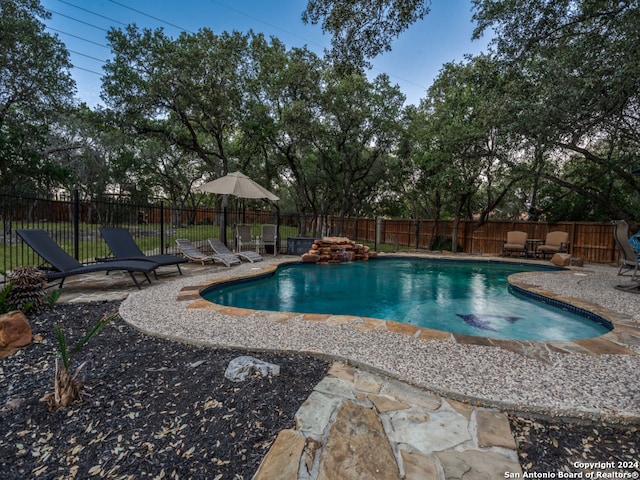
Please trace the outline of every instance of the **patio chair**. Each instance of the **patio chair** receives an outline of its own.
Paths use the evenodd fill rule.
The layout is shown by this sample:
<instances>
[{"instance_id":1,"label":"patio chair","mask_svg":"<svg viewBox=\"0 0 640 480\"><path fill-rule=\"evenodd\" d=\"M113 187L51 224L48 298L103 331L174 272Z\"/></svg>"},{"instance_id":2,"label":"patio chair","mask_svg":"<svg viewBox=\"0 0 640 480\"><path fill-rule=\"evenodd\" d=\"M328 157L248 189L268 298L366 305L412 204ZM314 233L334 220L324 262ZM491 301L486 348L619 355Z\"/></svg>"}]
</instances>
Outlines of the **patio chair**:
<instances>
[{"instance_id":1,"label":"patio chair","mask_svg":"<svg viewBox=\"0 0 640 480\"><path fill-rule=\"evenodd\" d=\"M524 254L525 258L527 255L527 243L528 235L526 232L518 231L508 231L507 234L507 238L503 242L503 247L502 256L509 256L513 253L517 253Z\"/></svg>"},{"instance_id":2,"label":"patio chair","mask_svg":"<svg viewBox=\"0 0 640 480\"><path fill-rule=\"evenodd\" d=\"M273 255L275 256L277 253L278 247L277 249L278 237L277 226L272 224L263 224L261 228L260 246L264 247L266 253L266 247L269 246L273 247Z\"/></svg>"},{"instance_id":3,"label":"patio chair","mask_svg":"<svg viewBox=\"0 0 640 480\"><path fill-rule=\"evenodd\" d=\"M561 231L548 232L544 243L537 246L536 254L540 254L543 259L547 254L552 255L556 253L568 253L570 244L569 239L569 233Z\"/></svg>"},{"instance_id":4,"label":"patio chair","mask_svg":"<svg viewBox=\"0 0 640 480\"><path fill-rule=\"evenodd\" d=\"M176 265L178 272L182 275L180 264L188 262L188 259L174 255L164 254L146 255L141 251L128 229L124 228L118 228L104 227L99 230L116 259L121 260L149 260L157 263L161 266L165 266ZM153 273L157 276L155 269Z\"/></svg>"},{"instance_id":5,"label":"patio chair","mask_svg":"<svg viewBox=\"0 0 640 480\"><path fill-rule=\"evenodd\" d=\"M235 234L237 246L237 251L253 250L255 251L258 246L258 239L253 237L251 231L253 227L249 224L237 224L235 228Z\"/></svg>"},{"instance_id":6,"label":"patio chair","mask_svg":"<svg viewBox=\"0 0 640 480\"><path fill-rule=\"evenodd\" d=\"M247 260L252 263L263 260L263 257L259 253L252 251L247 251L234 253L221 241L217 239L213 238L209 238L208 242L213 251L218 255L223 255L227 258L229 256Z\"/></svg>"},{"instance_id":7,"label":"patio chair","mask_svg":"<svg viewBox=\"0 0 640 480\"><path fill-rule=\"evenodd\" d=\"M188 239L176 239L176 244L184 256L190 260L200 262L203 266L207 262L220 262L229 267L233 265L241 263L240 259L232 255L231 257L217 254L209 255L204 253L200 250Z\"/></svg>"},{"instance_id":8,"label":"patio chair","mask_svg":"<svg viewBox=\"0 0 640 480\"><path fill-rule=\"evenodd\" d=\"M150 284L148 273L155 270L159 265L155 262L147 260L119 260L87 264L82 264L62 249L46 231L39 229L30 229L26 230L16 230L17 235L26 243L54 269L44 269L48 281L61 280L59 288L63 287L66 277L102 271L106 272L115 271L127 271L137 287L142 288L133 273L142 273Z\"/></svg>"},{"instance_id":9,"label":"patio chair","mask_svg":"<svg viewBox=\"0 0 640 480\"><path fill-rule=\"evenodd\" d=\"M639 263L637 255L629 240L629 227L626 221L622 220L614 222L614 239L620 254L620 268L617 275L624 275L628 270L633 270L631 280L634 281L638 271Z\"/></svg>"}]
</instances>

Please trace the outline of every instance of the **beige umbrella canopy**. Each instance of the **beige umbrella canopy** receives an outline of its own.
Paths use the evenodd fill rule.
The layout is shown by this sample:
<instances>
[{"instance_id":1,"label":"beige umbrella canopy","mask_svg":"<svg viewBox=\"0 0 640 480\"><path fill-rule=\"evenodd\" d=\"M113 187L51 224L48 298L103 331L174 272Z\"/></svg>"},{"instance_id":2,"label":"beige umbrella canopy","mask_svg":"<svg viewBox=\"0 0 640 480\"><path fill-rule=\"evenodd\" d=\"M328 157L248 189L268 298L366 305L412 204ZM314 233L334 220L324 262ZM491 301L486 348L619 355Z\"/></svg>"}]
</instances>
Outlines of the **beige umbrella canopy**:
<instances>
[{"instance_id":1,"label":"beige umbrella canopy","mask_svg":"<svg viewBox=\"0 0 640 480\"><path fill-rule=\"evenodd\" d=\"M279 200L279 198L245 175L237 171L194 188L194 190L205 192L221 194L229 194L241 198L267 199L273 201Z\"/></svg>"}]
</instances>

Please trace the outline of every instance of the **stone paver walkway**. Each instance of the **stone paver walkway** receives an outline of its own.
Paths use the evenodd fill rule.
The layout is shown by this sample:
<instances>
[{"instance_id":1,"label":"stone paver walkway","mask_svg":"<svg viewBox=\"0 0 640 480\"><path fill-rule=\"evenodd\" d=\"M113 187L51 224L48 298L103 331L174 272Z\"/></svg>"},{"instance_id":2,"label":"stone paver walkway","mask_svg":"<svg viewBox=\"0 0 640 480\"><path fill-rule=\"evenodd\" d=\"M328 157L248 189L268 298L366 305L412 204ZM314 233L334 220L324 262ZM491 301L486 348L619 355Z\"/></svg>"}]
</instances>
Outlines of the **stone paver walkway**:
<instances>
[{"instance_id":1,"label":"stone paver walkway","mask_svg":"<svg viewBox=\"0 0 640 480\"><path fill-rule=\"evenodd\" d=\"M296 414L296 429L281 431L253 480L358 480L365 479L388 480L448 480L468 478L479 479L505 478L505 474L523 474L517 458L516 446L506 416L497 410L476 407L441 397L393 380L340 363L334 363L328 374L317 386Z\"/></svg>"}]
</instances>

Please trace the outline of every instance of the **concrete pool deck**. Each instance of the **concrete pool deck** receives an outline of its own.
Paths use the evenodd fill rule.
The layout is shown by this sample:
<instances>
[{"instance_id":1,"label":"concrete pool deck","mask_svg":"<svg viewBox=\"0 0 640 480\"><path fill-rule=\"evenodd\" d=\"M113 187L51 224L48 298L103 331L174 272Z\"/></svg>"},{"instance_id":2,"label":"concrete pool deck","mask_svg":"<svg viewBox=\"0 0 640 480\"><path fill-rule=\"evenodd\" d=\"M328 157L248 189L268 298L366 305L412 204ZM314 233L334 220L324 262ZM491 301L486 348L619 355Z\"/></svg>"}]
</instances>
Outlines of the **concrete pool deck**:
<instances>
[{"instance_id":1,"label":"concrete pool deck","mask_svg":"<svg viewBox=\"0 0 640 480\"><path fill-rule=\"evenodd\" d=\"M395 458L395 470L384 474L376 470L375 478L458 479L457 472L471 469L490 478L503 478L507 472L520 473L515 444L503 412L508 411L624 423L640 423L640 295L617 290L612 287L629 282L613 266L591 265L562 272L539 272L513 275L509 280L523 288L561 300L603 316L616 325L613 331L595 339L566 342L519 342L449 334L386 321L338 315L321 315L245 310L213 304L200 298L198 292L213 283L243 276L262 274L298 257L266 257L264 262L230 268L189 265L185 276L173 276L137 290L126 281L124 287L86 293L73 295L74 285L65 286L65 301L75 301L125 296L120 312L126 321L146 333L188 343L255 350L273 350L311 353L335 361L332 369L296 415L296 428L281 432L256 478L359 478L360 473L351 476L337 456L347 447L360 468L379 468L372 458ZM359 438L363 443L356 454L351 451L357 439L346 433L359 430L352 424L366 425L373 438ZM490 258L455 254L451 259L486 260ZM284 477L272 477L274 471L292 473ZM309 450L315 452L309 464Z\"/></svg>"}]
</instances>

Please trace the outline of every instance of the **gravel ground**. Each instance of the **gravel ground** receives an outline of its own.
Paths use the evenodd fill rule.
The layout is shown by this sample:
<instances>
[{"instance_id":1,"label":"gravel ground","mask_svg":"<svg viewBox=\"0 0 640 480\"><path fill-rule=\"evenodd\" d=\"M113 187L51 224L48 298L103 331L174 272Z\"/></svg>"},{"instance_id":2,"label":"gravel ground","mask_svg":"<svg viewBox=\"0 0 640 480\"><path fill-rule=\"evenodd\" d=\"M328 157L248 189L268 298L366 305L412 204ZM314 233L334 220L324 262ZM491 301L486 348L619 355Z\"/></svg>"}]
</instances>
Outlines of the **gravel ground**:
<instances>
[{"instance_id":1,"label":"gravel ground","mask_svg":"<svg viewBox=\"0 0 640 480\"><path fill-rule=\"evenodd\" d=\"M531 413L611 421L636 421L640 416L640 363L636 355L589 355L560 353L541 343L531 346L532 355L524 355L500 348L461 344L453 340L425 340L381 330L360 331L363 321L355 318L350 324L306 321L299 315L286 321L278 314L259 311L241 318L206 309L187 308L188 302L175 302L176 295L181 287L200 284L216 276L209 275L181 280L131 294L119 309L125 319L144 331L177 339L184 339L214 346L319 353L373 368L451 398L480 402L485 405ZM629 321L637 322L640 309L640 296L612 289L612 283L621 281L614 268L595 266L564 274L540 274L527 277L527 282L538 281L541 286L565 296L597 301L608 308L629 316ZM245 264L233 270L235 274L249 273L253 267ZM628 345L632 349L640 353L640 345Z\"/></svg>"}]
</instances>

